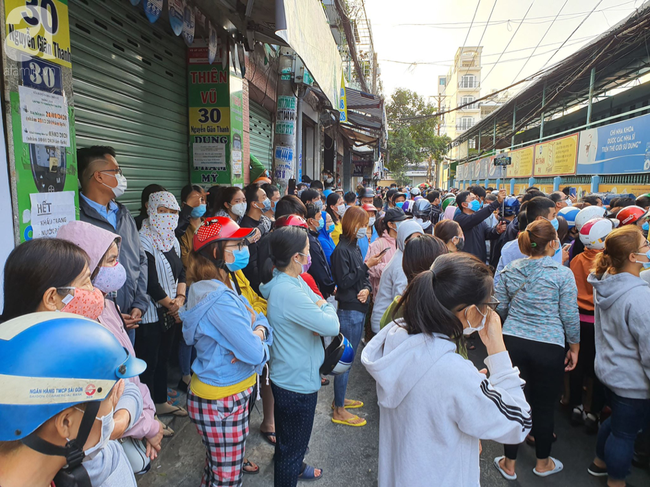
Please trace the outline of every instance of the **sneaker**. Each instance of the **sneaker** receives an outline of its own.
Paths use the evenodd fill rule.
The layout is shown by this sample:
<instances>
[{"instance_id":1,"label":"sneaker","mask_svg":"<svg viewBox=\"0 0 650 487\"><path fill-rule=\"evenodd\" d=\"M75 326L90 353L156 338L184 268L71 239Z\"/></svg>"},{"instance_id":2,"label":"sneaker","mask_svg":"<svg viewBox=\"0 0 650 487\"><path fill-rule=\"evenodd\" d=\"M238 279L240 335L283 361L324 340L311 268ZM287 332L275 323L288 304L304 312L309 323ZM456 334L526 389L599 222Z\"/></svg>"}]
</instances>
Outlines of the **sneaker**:
<instances>
[{"instance_id":1,"label":"sneaker","mask_svg":"<svg viewBox=\"0 0 650 487\"><path fill-rule=\"evenodd\" d=\"M608 475L607 470L608 469L604 468L598 466L594 463L592 461L592 463L587 469L589 474L596 477L603 477Z\"/></svg>"},{"instance_id":2,"label":"sneaker","mask_svg":"<svg viewBox=\"0 0 650 487\"><path fill-rule=\"evenodd\" d=\"M584 422L586 429L587 434L597 434L599 427L599 420L596 414L590 413L586 413L584 417Z\"/></svg>"},{"instance_id":3,"label":"sneaker","mask_svg":"<svg viewBox=\"0 0 650 487\"><path fill-rule=\"evenodd\" d=\"M573 408L570 420L571 425L574 426L579 426L584 424L583 416L584 412L582 404Z\"/></svg>"}]
</instances>

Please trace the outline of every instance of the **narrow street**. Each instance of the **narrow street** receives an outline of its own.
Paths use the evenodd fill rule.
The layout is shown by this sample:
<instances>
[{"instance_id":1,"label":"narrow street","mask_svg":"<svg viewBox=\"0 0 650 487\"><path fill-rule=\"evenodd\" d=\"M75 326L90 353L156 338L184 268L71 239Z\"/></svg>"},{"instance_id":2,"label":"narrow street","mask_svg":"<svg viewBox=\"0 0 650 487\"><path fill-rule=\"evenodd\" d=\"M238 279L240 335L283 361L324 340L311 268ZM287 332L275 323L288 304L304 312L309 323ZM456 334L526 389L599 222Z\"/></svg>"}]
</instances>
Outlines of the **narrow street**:
<instances>
[{"instance_id":1,"label":"narrow street","mask_svg":"<svg viewBox=\"0 0 650 487\"><path fill-rule=\"evenodd\" d=\"M331 424L330 408L333 398L332 384L321 389L307 462L325 471L325 477L318 485L332 487L371 487L377 485L379 421L379 409L376 403L375 383L357 360L351 372L348 397L364 401L365 406L357 413L367 419L368 425L359 429ZM586 435L581 429L570 426L567 414L557 411L555 430L559 440L553 447L552 455L564 463L564 471L550 479L537 478L532 472L535 459L533 448L523 445L519 451L517 472L519 480L510 482L502 478L492 465L493 459L503 454L501 444L484 440L481 458L481 483L482 487L557 486L586 487L606 486L606 479L591 477L586 470L593 457L596 437ZM149 473L139 479L139 487L199 487L204 463L204 449L193 424L187 419L176 418L171 424L176 433L174 438L164 441L162 452ZM251 433L247 442L247 457L260 466L260 474L244 476L244 487L267 487L273 485L273 448L265 442L259 433L261 418L261 402L251 416ZM628 487L650 486L650 472L634 468L628 480ZM477 349L470 353L473 362L482 368L482 359L485 353L480 341L476 340ZM422 470L422 475L427 475L427 465L413 465Z\"/></svg>"}]
</instances>

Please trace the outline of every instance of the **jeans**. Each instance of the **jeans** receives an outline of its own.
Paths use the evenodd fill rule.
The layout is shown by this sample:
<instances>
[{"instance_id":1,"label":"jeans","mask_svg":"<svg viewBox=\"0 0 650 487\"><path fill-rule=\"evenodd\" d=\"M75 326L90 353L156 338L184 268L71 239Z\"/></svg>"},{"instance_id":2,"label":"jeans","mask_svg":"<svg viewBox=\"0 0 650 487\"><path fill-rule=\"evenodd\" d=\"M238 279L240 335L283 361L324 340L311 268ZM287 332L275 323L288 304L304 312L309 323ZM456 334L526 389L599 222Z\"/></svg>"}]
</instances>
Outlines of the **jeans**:
<instances>
[{"instance_id":1,"label":"jeans","mask_svg":"<svg viewBox=\"0 0 650 487\"><path fill-rule=\"evenodd\" d=\"M629 472L634 452L634 445L637 435L643 428L648 426L650 419L650 399L636 399L621 397L606 387L605 392L607 402L612 410L612 415L600 426L596 448L597 457L606 463L609 477L615 480L624 480Z\"/></svg>"},{"instance_id":2,"label":"jeans","mask_svg":"<svg viewBox=\"0 0 650 487\"><path fill-rule=\"evenodd\" d=\"M274 412L276 439L274 462L274 487L295 487L302 469L303 459L308 446L312 430L317 401L318 393L302 394L286 390L276 385L271 380L271 387L275 403Z\"/></svg>"},{"instance_id":3,"label":"jeans","mask_svg":"<svg viewBox=\"0 0 650 487\"><path fill-rule=\"evenodd\" d=\"M536 458L545 459L550 456L554 427L554 411L562 387L564 372L564 361L565 353L564 348L558 345L534 341L504 334L504 341L513 365L519 368L521 378L526 381L524 392L527 400L531 408L533 424L531 434L535 439ZM504 445L504 453L507 459L516 460L517 456L518 445Z\"/></svg>"},{"instance_id":4,"label":"jeans","mask_svg":"<svg viewBox=\"0 0 650 487\"><path fill-rule=\"evenodd\" d=\"M339 309L337 312L340 324L340 331L350 342L354 350L356 356L361 338L364 330L365 317L365 313L354 310L345 310ZM349 375L349 370L344 373L334 377L334 398L335 407L343 407L346 393Z\"/></svg>"}]
</instances>

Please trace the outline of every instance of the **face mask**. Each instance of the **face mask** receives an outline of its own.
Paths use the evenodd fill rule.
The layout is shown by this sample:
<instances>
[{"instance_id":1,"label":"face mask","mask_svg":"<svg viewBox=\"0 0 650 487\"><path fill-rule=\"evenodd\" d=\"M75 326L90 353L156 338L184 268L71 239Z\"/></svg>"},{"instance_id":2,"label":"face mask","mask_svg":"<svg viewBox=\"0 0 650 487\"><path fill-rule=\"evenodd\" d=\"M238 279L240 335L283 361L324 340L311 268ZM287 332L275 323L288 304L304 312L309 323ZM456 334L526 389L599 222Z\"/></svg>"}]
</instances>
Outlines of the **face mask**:
<instances>
[{"instance_id":1,"label":"face mask","mask_svg":"<svg viewBox=\"0 0 650 487\"><path fill-rule=\"evenodd\" d=\"M297 260L294 261L299 264L300 264L302 269L302 274L307 273L310 268L312 262L310 254L306 254L300 253L298 254L307 257L307 262L306 264L302 264Z\"/></svg>"},{"instance_id":2,"label":"face mask","mask_svg":"<svg viewBox=\"0 0 650 487\"><path fill-rule=\"evenodd\" d=\"M100 267L98 274L92 282L94 287L107 294L111 292L118 291L124 284L126 280L126 272L124 267L118 262L115 266L109 267Z\"/></svg>"},{"instance_id":3,"label":"face mask","mask_svg":"<svg viewBox=\"0 0 650 487\"><path fill-rule=\"evenodd\" d=\"M191 217L195 218L199 218L203 216L206 212L206 204L201 204L198 206L193 208L191 213Z\"/></svg>"},{"instance_id":4,"label":"face mask","mask_svg":"<svg viewBox=\"0 0 650 487\"><path fill-rule=\"evenodd\" d=\"M305 191L302 189L300 190L298 190L296 195L300 198L302 194Z\"/></svg>"},{"instance_id":5,"label":"face mask","mask_svg":"<svg viewBox=\"0 0 650 487\"><path fill-rule=\"evenodd\" d=\"M178 214L162 213L155 213L149 217L150 222L154 229L162 236L168 238L172 238L175 236L174 231L178 224L179 216Z\"/></svg>"},{"instance_id":6,"label":"face mask","mask_svg":"<svg viewBox=\"0 0 650 487\"><path fill-rule=\"evenodd\" d=\"M324 226L324 219L322 217L318 220L318 224L316 228L316 231L320 231Z\"/></svg>"},{"instance_id":7,"label":"face mask","mask_svg":"<svg viewBox=\"0 0 650 487\"><path fill-rule=\"evenodd\" d=\"M95 288L91 291L79 288L68 288L64 287L59 289L74 289L74 297L70 293L62 300L65 305L60 311L67 312L83 316L92 320L96 321L102 313L104 309L104 297L99 288Z\"/></svg>"},{"instance_id":8,"label":"face mask","mask_svg":"<svg viewBox=\"0 0 650 487\"><path fill-rule=\"evenodd\" d=\"M313 203L316 210L318 211L322 211L323 207L323 204L321 200L319 200L314 203Z\"/></svg>"},{"instance_id":9,"label":"face mask","mask_svg":"<svg viewBox=\"0 0 650 487\"><path fill-rule=\"evenodd\" d=\"M650 231L650 225L647 221L643 224L642 229L647 232Z\"/></svg>"},{"instance_id":10,"label":"face mask","mask_svg":"<svg viewBox=\"0 0 650 487\"><path fill-rule=\"evenodd\" d=\"M246 209L246 203L238 203L236 204L231 206L231 212L239 217L243 217L245 215Z\"/></svg>"},{"instance_id":11,"label":"face mask","mask_svg":"<svg viewBox=\"0 0 650 487\"><path fill-rule=\"evenodd\" d=\"M402 221L396 221L398 222L394 222L395 226L395 231L397 232L399 229L402 223Z\"/></svg>"},{"instance_id":12,"label":"face mask","mask_svg":"<svg viewBox=\"0 0 650 487\"><path fill-rule=\"evenodd\" d=\"M363 227L357 230L356 236L357 240L363 239L367 235L367 231L366 227Z\"/></svg>"},{"instance_id":13,"label":"face mask","mask_svg":"<svg viewBox=\"0 0 650 487\"><path fill-rule=\"evenodd\" d=\"M226 263L226 267L232 272L240 270L246 267L249 263L250 253L248 247L244 247L241 249L231 250L227 249L226 251L232 253L234 257L234 262L230 263Z\"/></svg>"},{"instance_id":14,"label":"face mask","mask_svg":"<svg viewBox=\"0 0 650 487\"><path fill-rule=\"evenodd\" d=\"M428 228L431 224L431 222L429 221L424 221L423 219L419 218L415 218L414 221L416 221L421 226L423 230Z\"/></svg>"},{"instance_id":15,"label":"face mask","mask_svg":"<svg viewBox=\"0 0 650 487\"><path fill-rule=\"evenodd\" d=\"M561 243L558 238L556 241L558 245L558 247L555 251L554 256L556 256L560 251L561 253L562 248Z\"/></svg>"},{"instance_id":16,"label":"face mask","mask_svg":"<svg viewBox=\"0 0 650 487\"><path fill-rule=\"evenodd\" d=\"M266 198L262 203L263 207L261 209L262 212L264 213L268 212L271 208L271 203L270 199Z\"/></svg>"},{"instance_id":17,"label":"face mask","mask_svg":"<svg viewBox=\"0 0 650 487\"><path fill-rule=\"evenodd\" d=\"M456 248L460 251L463 249L464 245L464 237L454 237L458 240L457 241L455 244Z\"/></svg>"},{"instance_id":18,"label":"face mask","mask_svg":"<svg viewBox=\"0 0 650 487\"><path fill-rule=\"evenodd\" d=\"M370 217L369 220L368 226L373 226L375 224L376 218L374 217Z\"/></svg>"},{"instance_id":19,"label":"face mask","mask_svg":"<svg viewBox=\"0 0 650 487\"><path fill-rule=\"evenodd\" d=\"M127 188L127 182L126 178L122 175L118 173L119 174L115 174L108 172L104 172L101 174L107 174L117 179L118 183L116 187L111 187L104 183L102 184L110 188L113 193L115 198L118 198L124 194Z\"/></svg>"},{"instance_id":20,"label":"face mask","mask_svg":"<svg viewBox=\"0 0 650 487\"><path fill-rule=\"evenodd\" d=\"M346 210L346 205L344 204L342 204L337 206L337 212L340 217L344 217L343 216Z\"/></svg>"},{"instance_id":21,"label":"face mask","mask_svg":"<svg viewBox=\"0 0 650 487\"><path fill-rule=\"evenodd\" d=\"M548 221L552 224L553 228L557 231L559 227L559 223L557 219L557 218L552 219L554 220L549 220L545 218Z\"/></svg>"},{"instance_id":22,"label":"face mask","mask_svg":"<svg viewBox=\"0 0 650 487\"><path fill-rule=\"evenodd\" d=\"M398 208L402 209L402 208L404 204L404 202L398 202L394 205Z\"/></svg>"},{"instance_id":23,"label":"face mask","mask_svg":"<svg viewBox=\"0 0 650 487\"><path fill-rule=\"evenodd\" d=\"M479 200L474 200L469 203L468 208L469 209L474 212L479 211L481 208L481 204Z\"/></svg>"},{"instance_id":24,"label":"face mask","mask_svg":"<svg viewBox=\"0 0 650 487\"><path fill-rule=\"evenodd\" d=\"M567 205L567 207L571 207L572 205L572 201L569 199L565 200L565 201Z\"/></svg>"},{"instance_id":25,"label":"face mask","mask_svg":"<svg viewBox=\"0 0 650 487\"><path fill-rule=\"evenodd\" d=\"M333 183L333 178L331 177L327 178L324 180L328 183Z\"/></svg>"},{"instance_id":26,"label":"face mask","mask_svg":"<svg viewBox=\"0 0 650 487\"><path fill-rule=\"evenodd\" d=\"M650 268L650 262L635 262L643 265L643 268ZM642 255L650 259L650 249L648 252L644 253L634 253L637 255Z\"/></svg>"},{"instance_id":27,"label":"face mask","mask_svg":"<svg viewBox=\"0 0 650 487\"><path fill-rule=\"evenodd\" d=\"M483 318L480 325L477 327L472 327L468 320L467 319L467 310L470 308L465 308L465 316L468 327L464 328L463 331L463 335L468 336L475 332L479 331L483 329L485 325L487 317L487 314L483 315L477 307L478 312Z\"/></svg>"},{"instance_id":28,"label":"face mask","mask_svg":"<svg viewBox=\"0 0 650 487\"><path fill-rule=\"evenodd\" d=\"M330 224L326 230L328 234L329 233L333 232L335 228L335 224L333 223L331 225Z\"/></svg>"},{"instance_id":29,"label":"face mask","mask_svg":"<svg viewBox=\"0 0 650 487\"><path fill-rule=\"evenodd\" d=\"M99 442L94 446L90 448L84 452L87 458L91 459L103 448L107 445L110 440L111 435L114 429L114 412L112 409L111 412L105 416L94 419L101 422L101 434ZM78 411L84 412L82 409L76 408Z\"/></svg>"}]
</instances>

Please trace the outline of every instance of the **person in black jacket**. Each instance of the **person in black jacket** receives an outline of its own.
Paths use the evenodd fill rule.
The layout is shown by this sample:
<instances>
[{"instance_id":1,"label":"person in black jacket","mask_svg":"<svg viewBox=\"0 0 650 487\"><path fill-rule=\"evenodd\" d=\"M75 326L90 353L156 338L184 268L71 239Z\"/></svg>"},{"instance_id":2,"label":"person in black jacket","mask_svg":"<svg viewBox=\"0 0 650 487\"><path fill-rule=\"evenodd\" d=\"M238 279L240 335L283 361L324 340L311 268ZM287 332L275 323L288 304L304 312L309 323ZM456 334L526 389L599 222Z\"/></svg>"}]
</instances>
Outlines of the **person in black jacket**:
<instances>
[{"instance_id":1,"label":"person in black jacket","mask_svg":"<svg viewBox=\"0 0 650 487\"><path fill-rule=\"evenodd\" d=\"M462 228L465 238L464 251L472 254L479 258L482 262L486 262L487 256L485 241L496 239L505 229L505 224L500 224L490 229L485 221L494 211L498 209L506 196L506 190L500 190L496 200L489 205L483 208L479 200L475 194L465 191L458 194L456 198L457 207L461 210L454 215L454 219Z\"/></svg>"},{"instance_id":2,"label":"person in black jacket","mask_svg":"<svg viewBox=\"0 0 650 487\"><path fill-rule=\"evenodd\" d=\"M338 303L338 314L341 332L350 342L356 353L363 333L365 318L368 308L371 287L368 275L369 268L376 266L382 260L383 252L372 257L364 264L361 252L357 245L358 236L366 233L369 220L368 213L360 207L352 206L347 209L342 219L342 232L339 242L331 256L332 273L337 287L336 299ZM358 408L363 406L362 401L354 401L345 399L349 373L349 369L343 374L335 376L334 387L335 396L332 422L352 426L362 426L366 425L366 420L348 412L346 408Z\"/></svg>"},{"instance_id":3,"label":"person in black jacket","mask_svg":"<svg viewBox=\"0 0 650 487\"><path fill-rule=\"evenodd\" d=\"M308 235L310 248L311 265L308 272L314 279L324 299L326 299L333 294L336 285L333 279L331 271L324 252L321 246L318 236L325 223L320 210L314 204L307 204L307 223L309 227Z\"/></svg>"}]
</instances>

